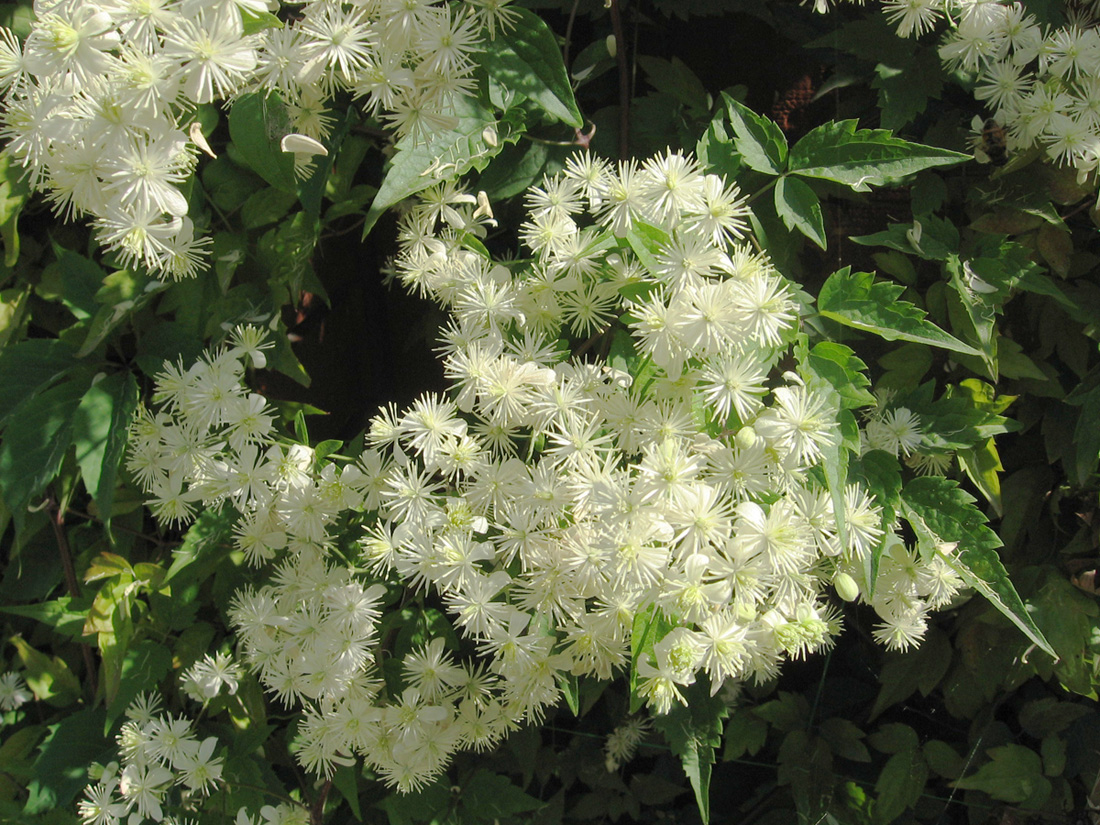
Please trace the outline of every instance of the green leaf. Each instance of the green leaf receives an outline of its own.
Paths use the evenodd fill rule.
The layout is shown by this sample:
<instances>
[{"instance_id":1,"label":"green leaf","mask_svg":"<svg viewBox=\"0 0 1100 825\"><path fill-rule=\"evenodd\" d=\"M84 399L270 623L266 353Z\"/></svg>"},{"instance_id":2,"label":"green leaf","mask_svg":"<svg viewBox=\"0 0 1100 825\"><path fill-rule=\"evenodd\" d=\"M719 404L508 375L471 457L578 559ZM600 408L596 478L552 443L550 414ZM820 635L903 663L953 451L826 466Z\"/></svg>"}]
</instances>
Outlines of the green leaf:
<instances>
[{"instance_id":1,"label":"green leaf","mask_svg":"<svg viewBox=\"0 0 1100 825\"><path fill-rule=\"evenodd\" d=\"M990 749L986 752L992 758L974 774L954 782L953 786L958 789L981 791L998 800L1011 803L1021 803L1050 791L1050 782L1043 775L1042 761L1039 755L1029 748L1013 743Z\"/></svg>"},{"instance_id":2,"label":"green leaf","mask_svg":"<svg viewBox=\"0 0 1100 825\"><path fill-rule=\"evenodd\" d=\"M268 187L251 194L241 207L241 217L243 227L248 230L255 229L278 221L288 213L297 200L294 193L272 187Z\"/></svg>"},{"instance_id":3,"label":"green leaf","mask_svg":"<svg viewBox=\"0 0 1100 825\"><path fill-rule=\"evenodd\" d=\"M827 247L824 222L819 197L804 181L790 177L781 177L777 182L774 193L776 211L788 229L799 231L822 249Z\"/></svg>"},{"instance_id":4,"label":"green leaf","mask_svg":"<svg viewBox=\"0 0 1100 825\"><path fill-rule=\"evenodd\" d=\"M80 699L80 685L64 660L56 656L50 656L37 650L30 645L18 634L8 640L15 647L22 667L22 675L37 699L44 701L57 707L67 707Z\"/></svg>"},{"instance_id":5,"label":"green leaf","mask_svg":"<svg viewBox=\"0 0 1100 825\"><path fill-rule=\"evenodd\" d=\"M709 116L708 95L705 86L699 78L682 60L674 56L670 60L648 55L638 55L636 59L646 74L646 79L657 91L666 93L702 117Z\"/></svg>"},{"instance_id":6,"label":"green leaf","mask_svg":"<svg viewBox=\"0 0 1100 825\"><path fill-rule=\"evenodd\" d=\"M644 610L636 612L633 619L631 639L630 702L630 713L636 713L645 702L637 695L637 668L639 661L647 661L653 650L654 645L672 629L662 611L653 606Z\"/></svg>"},{"instance_id":7,"label":"green leaf","mask_svg":"<svg viewBox=\"0 0 1100 825\"><path fill-rule=\"evenodd\" d=\"M241 96L233 103L229 116L230 137L240 157L248 167L277 189L296 195L298 190L292 154L281 150L280 144L281 138L291 131L290 122L283 101L274 92L262 93L255 92Z\"/></svg>"},{"instance_id":8,"label":"green leaf","mask_svg":"<svg viewBox=\"0 0 1100 825\"><path fill-rule=\"evenodd\" d=\"M359 772L359 765L355 765L344 765L337 768L332 777L333 785L348 802L353 814L358 821L363 822L357 779Z\"/></svg>"},{"instance_id":9,"label":"green leaf","mask_svg":"<svg viewBox=\"0 0 1100 825\"><path fill-rule=\"evenodd\" d=\"M925 313L914 305L898 298L905 289L898 285L882 281L876 282L872 273L851 273L849 266L832 274L821 289L818 299L819 312L824 316L847 326L876 334L887 340L903 340L927 344L970 355L981 355L980 351L960 341L925 319Z\"/></svg>"},{"instance_id":10,"label":"green leaf","mask_svg":"<svg viewBox=\"0 0 1100 825\"><path fill-rule=\"evenodd\" d=\"M946 262L946 268L950 276L949 308L951 312L953 329L960 331L967 330L969 338L977 343L987 376L993 381L998 377L996 328L996 293L987 294L980 291L972 284L984 284L981 279L976 277L968 262L963 262L955 255L950 255ZM985 288L992 289L996 288L985 283Z\"/></svg>"},{"instance_id":11,"label":"green leaf","mask_svg":"<svg viewBox=\"0 0 1100 825\"><path fill-rule=\"evenodd\" d=\"M935 688L946 674L952 660L952 649L945 633L931 626L918 648L903 653L887 652L879 679L881 688L870 713L870 719L874 719L889 708L902 703L919 690L925 697Z\"/></svg>"},{"instance_id":12,"label":"green leaf","mask_svg":"<svg viewBox=\"0 0 1100 825\"><path fill-rule=\"evenodd\" d=\"M56 260L47 266L42 274L42 279L36 291L40 296L59 299L76 318L82 320L92 317L98 309L98 304L95 299L96 294L107 274L95 262L54 242L53 249Z\"/></svg>"},{"instance_id":13,"label":"green leaf","mask_svg":"<svg viewBox=\"0 0 1100 825\"><path fill-rule=\"evenodd\" d=\"M533 101L554 118L579 129L584 126L584 120L577 106L555 36L545 22L533 12L517 7L512 10L513 23L506 32L500 33L486 44L479 61L491 77L505 88L516 92Z\"/></svg>"},{"instance_id":14,"label":"green leaf","mask_svg":"<svg viewBox=\"0 0 1100 825\"><path fill-rule=\"evenodd\" d=\"M243 21L243 33L246 37L266 30L283 28L285 24L276 16L269 12L255 12L250 9L238 6Z\"/></svg>"},{"instance_id":15,"label":"green leaf","mask_svg":"<svg viewBox=\"0 0 1100 825\"><path fill-rule=\"evenodd\" d=\"M117 753L113 743L106 740L102 734L105 710L88 708L68 716L57 724L49 726L49 732L39 747L39 752L32 769L33 777L28 789L29 793L24 812L28 814L39 814L68 806L88 782L87 769L92 762L99 761L106 762L108 754L113 755Z\"/></svg>"},{"instance_id":16,"label":"green leaf","mask_svg":"<svg viewBox=\"0 0 1100 825\"><path fill-rule=\"evenodd\" d=\"M0 446L0 495L16 517L20 517L31 500L42 493L46 486L57 474L70 443L75 415L87 386L87 380L68 380L27 399L17 407L4 428Z\"/></svg>"},{"instance_id":17,"label":"green leaf","mask_svg":"<svg viewBox=\"0 0 1100 825\"><path fill-rule=\"evenodd\" d=\"M514 142L519 138L509 130L503 122L498 124L490 111L482 107L475 101L465 98L457 106L457 121L454 127L433 132L426 140L415 140L410 136L399 141L390 166L365 218L362 237L366 236L385 210L402 200L439 182L462 176L472 169L482 170L498 152L505 141ZM487 130L494 133L495 146L486 141Z\"/></svg>"},{"instance_id":18,"label":"green leaf","mask_svg":"<svg viewBox=\"0 0 1100 825\"><path fill-rule=\"evenodd\" d=\"M867 191L869 186L895 183L923 169L952 165L973 160L970 155L935 147L912 143L896 137L886 130L857 129L857 120L848 120L824 124L814 129L797 142L790 150L789 169L791 174L833 181L849 186L855 191Z\"/></svg>"},{"instance_id":19,"label":"green leaf","mask_svg":"<svg viewBox=\"0 0 1100 825\"><path fill-rule=\"evenodd\" d=\"M881 510L881 526L883 530L883 538L866 560L864 569L867 591L865 595L870 599L874 596L881 557L884 550L887 536L891 535L902 486L900 465L895 457L881 450L871 450L853 461L849 476L861 482L866 490L873 495Z\"/></svg>"},{"instance_id":20,"label":"green leaf","mask_svg":"<svg viewBox=\"0 0 1100 825\"><path fill-rule=\"evenodd\" d=\"M763 748L767 740L768 726L764 719L744 709L736 709L728 721L724 735L725 745L722 757L723 761L734 761L746 754L753 756Z\"/></svg>"},{"instance_id":21,"label":"green leaf","mask_svg":"<svg viewBox=\"0 0 1100 825\"><path fill-rule=\"evenodd\" d=\"M864 732L849 720L837 717L824 720L820 726L820 734L834 754L851 761L864 762L870 762L872 758L866 746L861 741L864 737Z\"/></svg>"},{"instance_id":22,"label":"green leaf","mask_svg":"<svg viewBox=\"0 0 1100 825\"><path fill-rule=\"evenodd\" d=\"M0 612L32 618L55 629L59 633L78 639L82 637L87 614L87 602L76 608L72 607L73 599L69 596L64 596L54 600L22 605L0 605Z\"/></svg>"},{"instance_id":23,"label":"green leaf","mask_svg":"<svg viewBox=\"0 0 1100 825\"><path fill-rule=\"evenodd\" d=\"M76 413L72 440L86 488L93 497L100 513L109 526L118 467L126 447L128 429L139 399L137 384L132 374L125 372L107 376L89 388L82 398Z\"/></svg>"},{"instance_id":24,"label":"green leaf","mask_svg":"<svg viewBox=\"0 0 1100 825\"><path fill-rule=\"evenodd\" d=\"M730 713L723 699L709 695L709 685L704 677L684 691L687 706L677 704L666 714L654 718L654 726L661 731L672 750L680 759L694 791L701 818L704 823L709 823L709 785L712 766L715 760L714 749L721 744L722 732L722 720Z\"/></svg>"},{"instance_id":25,"label":"green leaf","mask_svg":"<svg viewBox=\"0 0 1100 825\"><path fill-rule=\"evenodd\" d=\"M1011 582L996 551L1001 545L1000 539L987 525L984 515L974 506L974 499L959 487L955 481L943 477L931 476L915 479L907 484L902 492L902 514L917 534L923 553L939 552L937 546L957 544L957 552L944 552L943 557L959 574L968 585L975 588L1024 633L1036 646L1053 656L1058 656L1034 622Z\"/></svg>"},{"instance_id":26,"label":"green leaf","mask_svg":"<svg viewBox=\"0 0 1100 825\"><path fill-rule=\"evenodd\" d=\"M652 273L657 273L661 268L655 256L672 242L671 237L662 229L641 221L635 221L626 234L626 241L644 267Z\"/></svg>"},{"instance_id":27,"label":"green leaf","mask_svg":"<svg viewBox=\"0 0 1100 825\"><path fill-rule=\"evenodd\" d=\"M0 354L0 385L5 389L0 395L0 427L18 405L40 390L44 389L74 366L75 360L75 347L62 340L40 338L25 340L4 349Z\"/></svg>"},{"instance_id":28,"label":"green leaf","mask_svg":"<svg viewBox=\"0 0 1100 825\"><path fill-rule=\"evenodd\" d=\"M1037 739L1041 739L1060 733L1080 718L1091 713L1091 709L1083 705L1059 700L1053 697L1046 697L1026 703L1020 710L1019 715L1020 725L1027 734Z\"/></svg>"},{"instance_id":29,"label":"green leaf","mask_svg":"<svg viewBox=\"0 0 1100 825\"><path fill-rule=\"evenodd\" d=\"M235 519L226 507L219 510L211 509L204 509L187 531L179 547L174 550L172 563L165 575L163 583L167 584L193 565L209 565L217 560L211 558L220 544L222 538L227 535ZM197 580L193 571L190 575L190 580Z\"/></svg>"},{"instance_id":30,"label":"green leaf","mask_svg":"<svg viewBox=\"0 0 1100 825\"><path fill-rule=\"evenodd\" d=\"M896 55L887 62L880 62L875 67L875 76L870 86L878 91L878 106L881 113L880 125L895 133L927 109L929 99L938 99L944 83L944 73L938 54L934 49L917 48L899 60Z\"/></svg>"},{"instance_id":31,"label":"green leaf","mask_svg":"<svg viewBox=\"0 0 1100 825\"><path fill-rule=\"evenodd\" d=\"M779 126L769 119L759 116L750 109L723 92L722 96L726 106L730 124L735 134L733 142L744 164L757 171L772 175L781 175L787 166L788 146L785 136Z\"/></svg>"},{"instance_id":32,"label":"green leaf","mask_svg":"<svg viewBox=\"0 0 1100 825\"><path fill-rule=\"evenodd\" d=\"M856 356L851 348L842 344L826 341L817 343L809 352L804 365L818 377L831 385L841 399L843 408L851 409L875 404L875 399L868 389L870 381L866 374L866 364Z\"/></svg>"},{"instance_id":33,"label":"green leaf","mask_svg":"<svg viewBox=\"0 0 1100 825\"><path fill-rule=\"evenodd\" d=\"M514 818L516 814L537 810L546 803L526 793L505 776L483 770L479 770L461 786L461 804L467 814L476 820L489 822L500 819Z\"/></svg>"},{"instance_id":34,"label":"green leaf","mask_svg":"<svg viewBox=\"0 0 1100 825\"><path fill-rule=\"evenodd\" d=\"M3 262L5 267L14 267L18 260L20 247L20 240L18 232L18 219L23 208L30 195L29 179L23 167L9 153L5 152L0 155L0 237L4 245L4 255Z\"/></svg>"},{"instance_id":35,"label":"green leaf","mask_svg":"<svg viewBox=\"0 0 1100 825\"><path fill-rule=\"evenodd\" d=\"M967 761L947 743L941 740L929 740L922 745L922 752L931 770L939 775L949 779L958 779L966 771Z\"/></svg>"},{"instance_id":36,"label":"green leaf","mask_svg":"<svg viewBox=\"0 0 1100 825\"><path fill-rule=\"evenodd\" d=\"M877 797L874 809L874 822L881 825L891 822L915 804L923 792L928 775L928 767L919 749L914 746L894 753L886 763L875 785Z\"/></svg>"},{"instance_id":37,"label":"green leaf","mask_svg":"<svg viewBox=\"0 0 1100 825\"><path fill-rule=\"evenodd\" d=\"M123 656L117 685L105 686L106 693L114 696L108 707L103 729L104 737L108 734L116 719L120 716L140 692L153 690L169 672L172 666L172 653L165 646L151 640L143 640L129 647Z\"/></svg>"}]
</instances>

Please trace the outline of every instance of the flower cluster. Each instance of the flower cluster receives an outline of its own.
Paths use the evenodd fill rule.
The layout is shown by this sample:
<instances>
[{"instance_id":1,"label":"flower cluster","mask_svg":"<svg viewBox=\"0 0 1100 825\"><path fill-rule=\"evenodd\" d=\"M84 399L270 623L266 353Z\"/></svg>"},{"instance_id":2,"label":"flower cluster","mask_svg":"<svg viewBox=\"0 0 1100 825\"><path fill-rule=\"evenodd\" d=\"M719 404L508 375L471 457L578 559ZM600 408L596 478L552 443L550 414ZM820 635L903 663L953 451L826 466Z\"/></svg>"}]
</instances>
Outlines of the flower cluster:
<instances>
[{"instance_id":1,"label":"flower cluster","mask_svg":"<svg viewBox=\"0 0 1100 825\"><path fill-rule=\"evenodd\" d=\"M336 119L327 102L338 92L348 92L402 135L421 136L451 124L454 102L473 88L473 56L487 31L491 36L513 19L507 0L470 0L457 4L396 0L345 3L325 0L307 3L286 25L268 12L279 10L275 0L192 0L97 2L38 0L34 27L22 47L8 29L0 29L0 91L5 95L2 134L12 155L26 168L32 188L47 190L58 214L66 218L91 216L100 243L115 253L124 266L140 265L177 279L197 273L208 245L188 215L187 183L195 169L199 147L210 152L194 114L197 106L230 99L249 91L274 92L286 105L286 112L271 112L272 129L323 141Z\"/></svg>"},{"instance_id":2,"label":"flower cluster","mask_svg":"<svg viewBox=\"0 0 1100 825\"><path fill-rule=\"evenodd\" d=\"M94 783L88 786L77 808L85 825L114 825L127 816L130 823L139 823L147 819L159 822L165 819L164 807L170 793L175 791L185 796L206 796L221 780L223 756L214 756L219 744L215 736L200 740L194 735L192 722L185 717L162 713L159 699L142 694L126 711L127 720L118 736L121 761L93 768Z\"/></svg>"},{"instance_id":3,"label":"flower cluster","mask_svg":"<svg viewBox=\"0 0 1100 825\"><path fill-rule=\"evenodd\" d=\"M403 411L388 407L373 419L359 458L319 460L308 447L279 442L263 400L243 387L244 362L263 354L257 332L239 328L228 343L188 368L171 366L157 379L158 412L143 411L134 426L129 468L151 494L153 510L165 521L187 521L197 504L237 510L236 542L250 563L269 566L270 583L238 592L230 610L244 660L280 702L305 705L296 752L302 765L325 775L357 754L400 790L419 788L444 768L454 750L489 747L522 720L539 720L571 675L608 678L634 667L639 695L659 714L684 701L683 689L704 676L715 693L728 681L771 679L784 661L827 646L840 627L826 591L835 586L846 599L873 592L867 579L872 551L883 547L872 605L883 619L877 635L891 648L918 642L929 610L945 603L961 585L941 555L928 562L906 548L870 494L856 483L841 491L843 531L819 469L828 450L839 448L837 394L814 378L781 368L796 340L800 305L792 288L746 241L748 210L738 190L682 154L612 165L584 153L526 195L531 214L518 233L534 257L506 264L492 260L482 240L491 213L484 202L446 183L424 193L402 219L397 277L442 303L452 316L443 339L443 363L454 397L427 394ZM448 649L440 638L403 656L399 683L379 680L377 623L388 595L382 581L423 593L446 610L470 658ZM360 571L353 572L333 549L346 512L365 526Z\"/></svg>"},{"instance_id":4,"label":"flower cluster","mask_svg":"<svg viewBox=\"0 0 1100 825\"><path fill-rule=\"evenodd\" d=\"M994 125L976 121L976 132L1003 131L1008 152L1021 152L1040 146L1053 161L1076 168L1081 178L1100 167L1100 30L1093 15L1095 7L1081 7L1068 25L1057 27L1041 25L1023 3L985 0L882 0L881 9L902 37L919 36L934 29L943 20L951 24L939 48L940 59L950 70L961 70L975 77L974 96L992 109ZM987 154L976 138L979 154Z\"/></svg>"}]
</instances>

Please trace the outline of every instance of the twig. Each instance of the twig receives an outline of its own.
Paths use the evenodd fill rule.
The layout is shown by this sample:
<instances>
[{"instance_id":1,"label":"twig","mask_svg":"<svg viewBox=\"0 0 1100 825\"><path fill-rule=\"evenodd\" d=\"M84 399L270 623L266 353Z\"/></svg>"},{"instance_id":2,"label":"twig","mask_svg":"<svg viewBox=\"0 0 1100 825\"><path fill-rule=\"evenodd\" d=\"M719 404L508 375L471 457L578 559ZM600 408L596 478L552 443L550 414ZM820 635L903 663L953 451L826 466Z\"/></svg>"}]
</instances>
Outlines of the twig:
<instances>
[{"instance_id":1,"label":"twig","mask_svg":"<svg viewBox=\"0 0 1100 825\"><path fill-rule=\"evenodd\" d=\"M76 576L70 548L64 528L64 514L52 492L49 498L50 522L57 543L67 589L72 599L79 599L81 592L79 583ZM87 643L80 643L81 650L87 673L87 682L93 700L98 691L95 662Z\"/></svg>"},{"instance_id":2,"label":"twig","mask_svg":"<svg viewBox=\"0 0 1100 825\"><path fill-rule=\"evenodd\" d=\"M621 160L627 160L630 155L629 129L630 117L630 80L627 62L627 52L620 5L621 0L608 0L611 18L616 45L616 58L618 66L619 80L620 128L619 152Z\"/></svg>"}]
</instances>

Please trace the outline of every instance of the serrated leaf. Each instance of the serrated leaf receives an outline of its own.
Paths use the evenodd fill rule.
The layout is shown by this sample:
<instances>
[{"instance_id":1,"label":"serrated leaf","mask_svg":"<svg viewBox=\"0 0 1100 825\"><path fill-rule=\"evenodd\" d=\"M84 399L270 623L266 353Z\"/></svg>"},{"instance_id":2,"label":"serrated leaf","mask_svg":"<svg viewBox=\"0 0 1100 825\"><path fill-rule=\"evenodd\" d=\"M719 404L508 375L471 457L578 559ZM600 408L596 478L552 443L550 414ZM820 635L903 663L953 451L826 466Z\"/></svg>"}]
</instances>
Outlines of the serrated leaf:
<instances>
[{"instance_id":1,"label":"serrated leaf","mask_svg":"<svg viewBox=\"0 0 1100 825\"><path fill-rule=\"evenodd\" d=\"M86 488L93 497L100 513L109 526L118 467L127 444L128 428L139 400L137 384L132 374L125 372L107 376L89 388L80 401L75 417L72 442L76 450L76 456Z\"/></svg>"},{"instance_id":2,"label":"serrated leaf","mask_svg":"<svg viewBox=\"0 0 1100 825\"><path fill-rule=\"evenodd\" d=\"M723 761L734 761L746 754L753 756L766 744L768 732L768 726L764 719L744 709L737 709L732 714L726 725L726 729L724 734L725 746L722 757Z\"/></svg>"},{"instance_id":3,"label":"serrated leaf","mask_svg":"<svg viewBox=\"0 0 1100 825\"><path fill-rule=\"evenodd\" d=\"M773 175L781 175L787 164L788 146L786 138L779 126L772 121L757 114L724 92L722 96L725 103L730 123L734 133L734 144L744 164L757 171Z\"/></svg>"},{"instance_id":4,"label":"serrated leaf","mask_svg":"<svg viewBox=\"0 0 1100 825\"><path fill-rule=\"evenodd\" d=\"M853 350L845 345L828 341L817 343L809 352L804 367L832 386L842 401L842 406L849 409L862 407L874 404L875 399L868 389L870 381L866 374L866 364L856 356Z\"/></svg>"},{"instance_id":5,"label":"serrated leaf","mask_svg":"<svg viewBox=\"0 0 1100 825\"><path fill-rule=\"evenodd\" d=\"M952 165L973 160L971 155L905 141L882 129L857 129L857 120L825 123L805 135L791 148L788 160L789 173L807 177L829 180L849 186L855 191L867 191L871 185L883 185L897 182L923 169Z\"/></svg>"},{"instance_id":6,"label":"serrated leaf","mask_svg":"<svg viewBox=\"0 0 1100 825\"><path fill-rule=\"evenodd\" d=\"M962 342L925 319L925 313L915 305L899 299L904 287L883 281L876 282L872 273L852 273L848 266L832 274L822 287L818 297L819 312L824 316L847 326L876 334L887 340L903 340L927 344L970 355L981 355L980 351Z\"/></svg>"},{"instance_id":7,"label":"serrated leaf","mask_svg":"<svg viewBox=\"0 0 1100 825\"><path fill-rule=\"evenodd\" d=\"M943 557L959 574L966 583L984 596L1037 646L1054 657L1058 656L1034 622L1011 582L996 551L1002 542L986 523L985 517L974 505L974 499L959 487L955 481L943 477L932 476L914 479L901 492L901 513L917 534L923 552L935 552L938 545L957 545L957 552L944 552Z\"/></svg>"},{"instance_id":8,"label":"serrated leaf","mask_svg":"<svg viewBox=\"0 0 1100 825\"><path fill-rule=\"evenodd\" d=\"M296 195L298 190L292 153L282 152L280 145L281 138L291 130L289 119L283 101L274 92L262 93L255 92L241 96L232 105L229 116L230 137L242 160L255 172L277 189Z\"/></svg>"},{"instance_id":9,"label":"serrated leaf","mask_svg":"<svg viewBox=\"0 0 1100 825\"><path fill-rule=\"evenodd\" d=\"M722 721L730 712L723 699L710 695L709 688L704 679L684 690L687 706L676 704L668 713L654 718L654 726L661 731L673 752L680 758L684 770L692 785L702 821L709 823L709 785L712 766L715 760L714 749L721 744Z\"/></svg>"},{"instance_id":10,"label":"serrated leaf","mask_svg":"<svg viewBox=\"0 0 1100 825\"><path fill-rule=\"evenodd\" d=\"M947 743L941 740L929 740L922 745L922 752L931 770L939 775L949 779L957 779L966 771L967 761L960 755Z\"/></svg>"},{"instance_id":11,"label":"serrated leaf","mask_svg":"<svg viewBox=\"0 0 1100 825\"><path fill-rule=\"evenodd\" d=\"M875 788L877 796L874 812L874 822L878 825L884 825L891 822L914 805L923 793L928 774L928 767L919 749L912 747L896 753L887 761L876 782Z\"/></svg>"},{"instance_id":12,"label":"serrated leaf","mask_svg":"<svg viewBox=\"0 0 1100 825\"><path fill-rule=\"evenodd\" d=\"M465 98L457 107L457 122L453 128L434 132L425 140L415 140L410 136L399 141L390 166L367 213L361 237L366 236L385 210L402 200L443 180L457 178L475 168L483 169L506 141L514 142L518 137L510 132L503 132L491 113L475 101ZM496 128L496 147L486 142L484 134L488 126Z\"/></svg>"},{"instance_id":13,"label":"serrated leaf","mask_svg":"<svg viewBox=\"0 0 1100 825\"><path fill-rule=\"evenodd\" d=\"M864 762L871 762L871 756L867 748L862 741L864 734L855 724L846 719L835 717L823 721L820 726L821 735L834 754L851 761Z\"/></svg>"},{"instance_id":14,"label":"serrated leaf","mask_svg":"<svg viewBox=\"0 0 1100 825\"><path fill-rule=\"evenodd\" d=\"M979 790L1000 801L1012 803L1024 802L1046 788L1049 794L1050 783L1043 775L1042 761L1039 755L1029 748L1014 743L988 749L991 761L981 766L976 773L952 783L955 788L965 790Z\"/></svg>"},{"instance_id":15,"label":"serrated leaf","mask_svg":"<svg viewBox=\"0 0 1100 825\"><path fill-rule=\"evenodd\" d=\"M952 647L943 632L931 626L918 648L901 653L887 652L879 678L881 688L870 713L870 719L874 719L889 708L902 703L919 690L924 695L928 695L946 674L952 659Z\"/></svg>"},{"instance_id":16,"label":"serrated leaf","mask_svg":"<svg viewBox=\"0 0 1100 825\"><path fill-rule=\"evenodd\" d=\"M811 240L823 250L827 245L824 222L819 198L813 190L804 182L796 178L788 177L781 177L776 184L774 195L776 211L788 229L799 232Z\"/></svg>"},{"instance_id":17,"label":"serrated leaf","mask_svg":"<svg viewBox=\"0 0 1100 825\"><path fill-rule=\"evenodd\" d=\"M853 461L849 473L851 478L860 482L869 493L874 496L876 504L881 508L881 519L880 526L883 531L883 538L870 554L865 564L865 573L868 599L874 597L881 556L885 548L886 537L891 535L902 485L900 465L895 457L881 450L871 450Z\"/></svg>"},{"instance_id":18,"label":"serrated leaf","mask_svg":"<svg viewBox=\"0 0 1100 825\"><path fill-rule=\"evenodd\" d=\"M577 106L555 36L545 22L533 12L518 7L511 9L512 24L506 32L498 33L496 37L486 43L478 63L503 87L516 92L535 102L551 116L578 129L584 127L584 120Z\"/></svg>"}]
</instances>

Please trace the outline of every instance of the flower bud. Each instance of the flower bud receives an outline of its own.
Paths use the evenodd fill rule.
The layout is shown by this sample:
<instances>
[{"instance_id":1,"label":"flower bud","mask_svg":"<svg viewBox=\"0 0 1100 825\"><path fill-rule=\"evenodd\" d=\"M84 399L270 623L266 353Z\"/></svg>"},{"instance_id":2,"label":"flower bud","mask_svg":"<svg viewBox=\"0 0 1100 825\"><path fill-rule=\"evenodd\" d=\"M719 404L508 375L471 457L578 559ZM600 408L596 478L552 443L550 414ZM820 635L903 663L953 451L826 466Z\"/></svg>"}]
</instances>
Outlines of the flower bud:
<instances>
[{"instance_id":1,"label":"flower bud","mask_svg":"<svg viewBox=\"0 0 1100 825\"><path fill-rule=\"evenodd\" d=\"M841 572L835 575L833 582L834 587L839 597L845 601L851 602L857 599L860 594L859 588L856 582L849 574Z\"/></svg>"}]
</instances>

